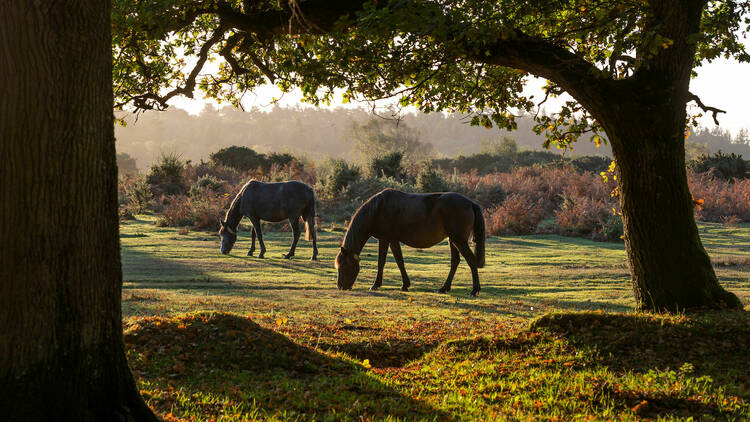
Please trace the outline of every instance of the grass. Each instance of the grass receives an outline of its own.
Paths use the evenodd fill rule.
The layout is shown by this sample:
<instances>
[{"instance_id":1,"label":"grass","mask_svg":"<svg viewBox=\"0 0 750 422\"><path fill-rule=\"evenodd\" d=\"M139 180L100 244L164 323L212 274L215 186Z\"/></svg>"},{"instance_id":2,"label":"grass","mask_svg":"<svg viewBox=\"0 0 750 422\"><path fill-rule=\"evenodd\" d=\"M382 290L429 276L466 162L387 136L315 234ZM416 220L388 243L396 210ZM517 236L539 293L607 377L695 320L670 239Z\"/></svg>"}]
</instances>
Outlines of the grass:
<instances>
[{"instance_id":1,"label":"grass","mask_svg":"<svg viewBox=\"0 0 750 422\"><path fill-rule=\"evenodd\" d=\"M483 288L478 298L468 298L471 283L468 268L461 263L449 295L434 294L448 272L450 253L445 243L425 251L405 249L406 266L412 281L411 292L400 292L400 274L391 257L386 265L384 287L376 293L367 291L375 276L376 245L368 244L362 254L362 270L352 292L338 292L332 262L343 233L330 227L319 233L320 262L309 262L310 244L301 240L294 260L281 259L291 242L291 233L266 233L267 259L248 258L249 236L244 230L230 256L220 255L217 236L198 231L180 235L177 229L155 227L153 217L142 216L121 226L124 281L123 302L128 356L147 402L166 420L539 420L617 420L654 419L743 420L750 418L750 319L745 312L708 313L699 315L649 315L635 313L623 245L555 236L491 237L488 242L487 267L479 272ZM735 227L701 223L701 235L721 281L747 305L750 301L750 225Z\"/></svg>"}]
</instances>

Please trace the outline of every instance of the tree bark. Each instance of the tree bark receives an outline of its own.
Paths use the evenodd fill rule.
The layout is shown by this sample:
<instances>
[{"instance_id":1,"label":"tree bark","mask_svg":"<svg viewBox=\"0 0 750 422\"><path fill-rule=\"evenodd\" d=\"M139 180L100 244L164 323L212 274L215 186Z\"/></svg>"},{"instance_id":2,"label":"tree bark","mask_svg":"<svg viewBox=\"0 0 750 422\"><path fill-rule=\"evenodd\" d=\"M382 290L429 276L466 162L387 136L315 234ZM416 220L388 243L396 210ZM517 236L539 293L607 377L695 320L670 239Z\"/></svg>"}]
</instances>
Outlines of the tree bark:
<instances>
[{"instance_id":1,"label":"tree bark","mask_svg":"<svg viewBox=\"0 0 750 422\"><path fill-rule=\"evenodd\" d=\"M79 0L66 2L18 1L0 3L0 404L0 419L12 421L158 420L139 396L125 357L121 321L121 277L116 190L117 176L113 130L110 1Z\"/></svg>"},{"instance_id":2,"label":"tree bark","mask_svg":"<svg viewBox=\"0 0 750 422\"><path fill-rule=\"evenodd\" d=\"M630 85L620 86L617 94L610 97L611 104L606 111L599 111L607 117L601 119L611 143L616 162L626 246L638 310L677 312L701 307L716 308L742 307L740 299L720 286L708 256L701 242L693 213L694 204L687 182L685 163L684 133L686 113L684 103L687 90L674 89L660 73L646 72Z\"/></svg>"}]
</instances>

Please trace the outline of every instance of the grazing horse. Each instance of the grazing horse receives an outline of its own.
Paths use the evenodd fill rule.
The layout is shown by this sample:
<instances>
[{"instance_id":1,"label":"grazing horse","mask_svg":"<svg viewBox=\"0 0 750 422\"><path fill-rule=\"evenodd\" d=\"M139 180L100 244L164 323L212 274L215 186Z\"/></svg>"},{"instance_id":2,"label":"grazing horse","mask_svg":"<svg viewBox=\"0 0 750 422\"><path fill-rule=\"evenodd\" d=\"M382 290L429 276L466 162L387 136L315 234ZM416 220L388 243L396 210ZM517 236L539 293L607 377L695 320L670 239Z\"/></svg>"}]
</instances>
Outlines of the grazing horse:
<instances>
[{"instance_id":1,"label":"grazing horse","mask_svg":"<svg viewBox=\"0 0 750 422\"><path fill-rule=\"evenodd\" d=\"M402 276L402 291L408 291L410 282L405 269L400 243L416 248L429 248L448 237L451 251L451 266L447 279L438 292L443 293L450 291L452 281L462 254L471 269L473 285L470 295L475 296L480 290L477 268L483 267L485 260L485 224L481 209L476 203L458 193L438 193L412 194L386 188L366 201L353 216L334 264L338 270L338 288L344 290L350 290L359 272L359 255L368 239L372 236L379 240L377 277L370 290L376 290L382 285L383 271L389 245ZM471 251L468 242L472 235L476 246L475 253Z\"/></svg>"},{"instance_id":2,"label":"grazing horse","mask_svg":"<svg viewBox=\"0 0 750 422\"><path fill-rule=\"evenodd\" d=\"M316 261L318 252L316 243L315 222L315 199L313 189L302 182L294 181L275 183L268 183L252 180L243 186L233 201L220 228L219 234L222 238L221 249L222 254L229 254L237 238L237 228L243 216L248 217L252 224L252 245L247 255L252 257L255 250L255 244L256 234L260 245L260 252L257 258L263 258L266 250L261 229L261 220L276 222L288 219L293 233L293 240L290 251L283 257L288 259L294 256L295 251L300 235L299 220L300 216L305 221L306 229L306 240L312 240L313 253L311 259Z\"/></svg>"}]
</instances>

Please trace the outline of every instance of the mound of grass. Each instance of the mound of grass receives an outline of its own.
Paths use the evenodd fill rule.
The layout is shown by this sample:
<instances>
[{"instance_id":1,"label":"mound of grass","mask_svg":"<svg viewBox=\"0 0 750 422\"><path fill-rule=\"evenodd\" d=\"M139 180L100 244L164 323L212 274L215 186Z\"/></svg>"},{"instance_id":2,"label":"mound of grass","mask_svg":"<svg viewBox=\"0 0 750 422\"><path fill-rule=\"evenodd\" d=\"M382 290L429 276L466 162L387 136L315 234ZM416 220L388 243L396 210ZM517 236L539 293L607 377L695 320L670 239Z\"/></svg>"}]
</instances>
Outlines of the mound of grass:
<instances>
[{"instance_id":1,"label":"mound of grass","mask_svg":"<svg viewBox=\"0 0 750 422\"><path fill-rule=\"evenodd\" d=\"M486 420L624 420L655 419L744 420L750 415L749 364L746 352L750 346L750 319L746 312L714 313L694 316L588 313L552 313L535 320L529 327L504 333L486 328L492 335L446 340L431 346L423 355L398 366L373 366L332 350L350 350L361 356L381 356L386 347L360 347L377 337L377 330L353 324L336 327L340 345L328 352L309 347L241 316L218 313L200 313L170 317L130 319L125 336L130 358L147 401L167 420ZM391 345L393 354L399 354L402 343L382 341Z\"/></svg>"},{"instance_id":2,"label":"mound of grass","mask_svg":"<svg viewBox=\"0 0 750 422\"><path fill-rule=\"evenodd\" d=\"M141 392L149 405L165 420L207 421L212 420L337 420L379 418L424 419L426 415L442 416L440 412L399 393L366 372L367 368L341 355L328 355L292 341L285 336L255 323L248 318L225 313L193 313L172 317L131 318L126 324L125 338L129 361L138 380Z\"/></svg>"}]
</instances>

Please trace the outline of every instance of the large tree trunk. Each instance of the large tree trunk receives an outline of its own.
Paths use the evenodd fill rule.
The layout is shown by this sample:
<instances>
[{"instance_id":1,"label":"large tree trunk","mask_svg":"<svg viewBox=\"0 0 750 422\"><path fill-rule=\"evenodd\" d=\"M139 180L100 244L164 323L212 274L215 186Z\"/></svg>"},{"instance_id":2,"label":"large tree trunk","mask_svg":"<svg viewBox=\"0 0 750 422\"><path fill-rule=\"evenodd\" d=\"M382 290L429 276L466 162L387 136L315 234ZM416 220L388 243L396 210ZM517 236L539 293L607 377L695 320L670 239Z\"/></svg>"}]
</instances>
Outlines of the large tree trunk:
<instances>
[{"instance_id":1,"label":"large tree trunk","mask_svg":"<svg viewBox=\"0 0 750 422\"><path fill-rule=\"evenodd\" d=\"M621 87L620 95L611 97L610 113L603 121L612 145L617 165L626 247L632 275L632 283L638 308L642 310L661 311L679 311L702 307L714 308L741 307L741 303L737 297L720 286L708 256L702 245L693 214L693 200L687 182L685 163L684 134L686 112L684 104L687 90L669 89L669 82L658 73L644 75L631 86Z\"/></svg>"},{"instance_id":2,"label":"large tree trunk","mask_svg":"<svg viewBox=\"0 0 750 422\"><path fill-rule=\"evenodd\" d=\"M27 0L0 2L0 211L0 404L0 419L14 421L157 420L140 397L125 358L121 324L121 270L118 233L115 148L113 135L110 1L93 0L56 2Z\"/></svg>"}]
</instances>

